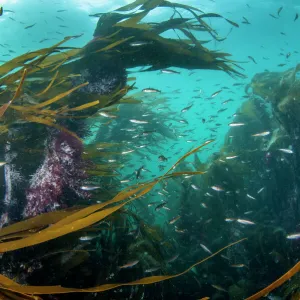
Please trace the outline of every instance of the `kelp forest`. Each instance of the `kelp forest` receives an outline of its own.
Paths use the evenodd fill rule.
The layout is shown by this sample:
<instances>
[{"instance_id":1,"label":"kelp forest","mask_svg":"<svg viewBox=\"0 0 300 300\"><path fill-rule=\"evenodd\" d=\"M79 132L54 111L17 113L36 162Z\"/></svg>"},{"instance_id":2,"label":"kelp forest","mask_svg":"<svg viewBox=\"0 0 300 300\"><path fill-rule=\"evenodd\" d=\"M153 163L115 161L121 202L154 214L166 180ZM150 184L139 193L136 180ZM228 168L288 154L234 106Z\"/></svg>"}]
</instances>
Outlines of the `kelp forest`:
<instances>
[{"instance_id":1,"label":"kelp forest","mask_svg":"<svg viewBox=\"0 0 300 300\"><path fill-rule=\"evenodd\" d=\"M18 300L117 299L259 299L272 295L273 299L300 299L299 250L300 245L296 235L299 230L300 147L298 141L300 129L300 92L299 65L282 72L262 72L249 79L244 75L243 64L227 53L210 50L203 45L212 40L217 42L223 39L208 21L213 18L239 28L237 23L216 13L207 13L188 5L162 0L137 0L111 12L92 15L98 20L93 39L81 48L68 46L68 42L81 36L67 36L52 46L25 53L0 65L1 194L0 219L0 299ZM217 137L203 138L187 151L174 154L175 164L159 146L165 142L177 142L178 136L167 124L181 117L168 106L165 94L150 86L141 91L135 84L140 73L155 71L173 72L170 68L221 72L246 82L243 102L230 126L220 150L213 150ZM168 10L172 17L160 22L144 22L144 18L158 7ZM140 160L155 161L155 170L146 168ZM164 38L166 31L180 32L178 38ZM196 37L199 32L207 34L209 40L200 40ZM211 151L207 161L200 158L204 151ZM129 68L140 68L133 76ZM156 109L164 104L164 110Z\"/></svg>"}]
</instances>

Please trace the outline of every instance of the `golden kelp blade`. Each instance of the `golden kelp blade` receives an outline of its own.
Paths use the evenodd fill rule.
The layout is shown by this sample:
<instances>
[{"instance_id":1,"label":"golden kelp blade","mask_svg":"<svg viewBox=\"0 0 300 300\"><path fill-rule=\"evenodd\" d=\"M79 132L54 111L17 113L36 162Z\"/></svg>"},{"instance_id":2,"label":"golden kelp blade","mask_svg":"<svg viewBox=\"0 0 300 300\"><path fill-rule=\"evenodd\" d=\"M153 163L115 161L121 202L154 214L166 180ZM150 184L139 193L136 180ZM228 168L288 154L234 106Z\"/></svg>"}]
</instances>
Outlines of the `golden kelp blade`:
<instances>
[{"instance_id":1,"label":"golden kelp blade","mask_svg":"<svg viewBox=\"0 0 300 300\"><path fill-rule=\"evenodd\" d=\"M300 271L300 262L297 263L297 264L286 273L274 282L262 290L251 296L245 299L246 300L256 300L266 296L272 291L283 284L285 282L291 278L293 276Z\"/></svg>"},{"instance_id":2,"label":"golden kelp blade","mask_svg":"<svg viewBox=\"0 0 300 300\"><path fill-rule=\"evenodd\" d=\"M134 38L132 35L131 37L125 38L117 41L111 44L109 44L109 45L94 52L95 53L103 52L114 48L119 45L128 41L129 40Z\"/></svg>"},{"instance_id":3,"label":"golden kelp blade","mask_svg":"<svg viewBox=\"0 0 300 300\"><path fill-rule=\"evenodd\" d=\"M42 214L26 220L19 222L3 228L0 231L0 239L2 238L1 237L28 230L38 228L52 224L56 223L60 220L74 213L79 209L75 210L65 211L55 211L47 213Z\"/></svg>"},{"instance_id":4,"label":"golden kelp blade","mask_svg":"<svg viewBox=\"0 0 300 300\"><path fill-rule=\"evenodd\" d=\"M43 299L37 296L33 296L17 293L6 290L1 290L1 287L0 290L0 299L3 300L43 300Z\"/></svg>"},{"instance_id":5,"label":"golden kelp blade","mask_svg":"<svg viewBox=\"0 0 300 300\"><path fill-rule=\"evenodd\" d=\"M183 160L187 157L198 151L205 146L213 142L214 142L214 140L211 140L207 141L203 144L195 148L184 155L165 173L167 174L172 170Z\"/></svg>"},{"instance_id":6,"label":"golden kelp blade","mask_svg":"<svg viewBox=\"0 0 300 300\"><path fill-rule=\"evenodd\" d=\"M30 106L35 109L44 107L54 103L67 96L76 90L81 88L89 84L88 82L85 82L69 90L58 95L53 98L43 102L36 105Z\"/></svg>"},{"instance_id":7,"label":"golden kelp blade","mask_svg":"<svg viewBox=\"0 0 300 300\"><path fill-rule=\"evenodd\" d=\"M73 132L63 127L52 122L51 120L39 117L33 116L25 116L24 119L29 122L37 123L49 126L57 129L61 131L63 131L71 135L80 141L82 140Z\"/></svg>"},{"instance_id":8,"label":"golden kelp blade","mask_svg":"<svg viewBox=\"0 0 300 300\"><path fill-rule=\"evenodd\" d=\"M180 273L173 275L169 275L153 276L147 277L134 281L128 283L124 283L106 284L91 288L83 289L70 288L66 288L59 286L29 286L19 285L16 283L10 285L4 284L7 282L11 282L11 280L4 276L0 274L0 284L3 284L2 290L7 290L21 293L34 295L43 294L53 294L76 293L103 292L117 288L123 286L146 285L152 284L176 278L185 274L195 267L207 261L226 249L235 245L247 239L245 238L238 241L232 243L226 246L202 260L194 264L187 269Z\"/></svg>"},{"instance_id":9,"label":"golden kelp blade","mask_svg":"<svg viewBox=\"0 0 300 300\"><path fill-rule=\"evenodd\" d=\"M62 112L63 112L66 113L64 112L76 111L80 111L94 106L99 104L101 102L98 100L94 101L78 106L70 109L63 110Z\"/></svg>"},{"instance_id":10,"label":"golden kelp blade","mask_svg":"<svg viewBox=\"0 0 300 300\"><path fill-rule=\"evenodd\" d=\"M13 98L6 104L3 105L0 109L0 118L3 117L4 114L8 108L11 103L18 97L19 97L21 90L23 84L26 76L27 74L27 69L24 69L23 74L18 87L15 93Z\"/></svg>"},{"instance_id":11,"label":"golden kelp blade","mask_svg":"<svg viewBox=\"0 0 300 300\"><path fill-rule=\"evenodd\" d=\"M54 82L57 77L59 72L57 71L47 87L41 92L37 94L36 95L36 96L40 96L46 93L52 86Z\"/></svg>"}]
</instances>

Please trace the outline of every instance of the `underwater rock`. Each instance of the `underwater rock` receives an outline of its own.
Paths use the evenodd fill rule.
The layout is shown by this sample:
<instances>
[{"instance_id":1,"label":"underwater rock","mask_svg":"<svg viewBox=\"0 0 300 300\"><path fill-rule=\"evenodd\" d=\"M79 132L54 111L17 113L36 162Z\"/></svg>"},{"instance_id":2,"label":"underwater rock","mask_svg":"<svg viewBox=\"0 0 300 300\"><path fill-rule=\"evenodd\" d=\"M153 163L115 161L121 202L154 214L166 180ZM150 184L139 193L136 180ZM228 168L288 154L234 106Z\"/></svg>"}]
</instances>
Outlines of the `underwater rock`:
<instances>
[{"instance_id":1,"label":"underwater rock","mask_svg":"<svg viewBox=\"0 0 300 300\"><path fill-rule=\"evenodd\" d=\"M73 190L78 197L86 197L89 195L80 189L82 182L86 177L86 176L83 170L83 160L81 159L82 149L82 145L79 140L69 134L60 132L58 135L54 136L49 144L44 161L33 176L30 182L30 186L26 193L27 203L24 210L24 216L27 217L36 215L47 211L51 211L62 205L60 198L66 188Z\"/></svg>"}]
</instances>

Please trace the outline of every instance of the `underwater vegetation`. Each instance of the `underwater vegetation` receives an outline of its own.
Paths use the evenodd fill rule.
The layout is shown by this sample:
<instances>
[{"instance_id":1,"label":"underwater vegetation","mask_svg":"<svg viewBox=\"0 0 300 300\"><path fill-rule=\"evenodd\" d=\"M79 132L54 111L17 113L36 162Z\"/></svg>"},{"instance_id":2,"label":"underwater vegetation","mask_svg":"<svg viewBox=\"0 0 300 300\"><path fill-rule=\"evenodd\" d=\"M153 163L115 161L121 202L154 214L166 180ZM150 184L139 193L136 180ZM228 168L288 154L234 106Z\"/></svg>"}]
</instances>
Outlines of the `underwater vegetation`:
<instances>
[{"instance_id":1,"label":"underwater vegetation","mask_svg":"<svg viewBox=\"0 0 300 300\"><path fill-rule=\"evenodd\" d=\"M214 29L203 20L209 18L221 18L238 28L236 23L214 13L206 13L187 5L161 0L138 0L112 12L93 15L99 19L93 38L84 48L66 47L65 43L80 36L67 37L55 45L19 56L0 66L1 169L3 168L1 192L4 196L1 204L0 235L0 299L179 299L208 299L207 295L212 295L210 299L258 299L274 291L286 299L296 299L300 292L297 256L299 233L291 234L297 226L299 213L299 145L294 142L299 133L299 80L296 75L300 67L280 73L267 72L255 75L247 88L248 98L239 109L225 139L223 147L205 163L199 159L198 153L214 143L213 139L204 141L198 146L179 156L174 164L170 165L167 157L159 153L156 146L164 139L177 140L177 135L165 124L176 115L170 110L160 113L150 109L158 103L166 103L163 97L142 99L145 94L161 92L150 87L135 94L135 78L127 76L127 68L150 66L145 71L165 69L171 67L220 70L232 76L244 77L236 63L228 58L229 54L208 50L192 32L205 32L216 41L222 40ZM131 152L144 157L143 144L148 142L147 151L158 157L162 174L145 181L141 173L146 171L143 165L132 171L136 164L130 157ZM156 7L167 7L173 14L171 18L159 23L141 22ZM168 39L161 35L171 29L176 29L185 35L185 39ZM127 116L132 124L144 125L133 129L134 137L121 120ZM167 200L155 202L152 194L157 188ZM168 224L156 224L156 215L167 216ZM177 10L182 9L190 13L191 18L183 18ZM127 141L136 140L134 149ZM169 213L171 205L177 215ZM139 12L130 12L139 7ZM129 169L130 175L123 178Z\"/></svg>"}]
</instances>

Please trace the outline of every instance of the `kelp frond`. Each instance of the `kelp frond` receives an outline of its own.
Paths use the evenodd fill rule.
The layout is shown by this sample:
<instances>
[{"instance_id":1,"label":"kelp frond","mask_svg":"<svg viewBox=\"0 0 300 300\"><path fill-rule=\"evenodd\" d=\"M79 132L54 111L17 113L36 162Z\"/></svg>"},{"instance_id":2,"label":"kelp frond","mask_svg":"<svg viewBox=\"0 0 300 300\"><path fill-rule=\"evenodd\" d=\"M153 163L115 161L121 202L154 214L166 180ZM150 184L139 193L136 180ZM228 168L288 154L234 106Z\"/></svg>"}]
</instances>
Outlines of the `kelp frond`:
<instances>
[{"instance_id":1,"label":"kelp frond","mask_svg":"<svg viewBox=\"0 0 300 300\"><path fill-rule=\"evenodd\" d=\"M231 54L213 51L203 47L204 42L199 41L192 32L197 31L205 32L211 35L214 40L224 40L217 36L216 31L207 24L203 19L208 18L222 18L235 27L239 27L238 24L215 13L205 13L198 9L187 5L161 0L137 0L137 1L109 13L97 14L92 16L99 16L98 25L94 34L95 38L95 42L93 46L93 53L97 53L109 50L112 57L122 52L122 60L127 68L145 65L153 65L145 71L160 69L173 66L191 69L209 69L222 70L232 75L244 76L235 69L234 62L226 58ZM174 13L171 19L163 22L155 23L140 23L153 9L161 7L172 9ZM175 39L165 38L160 35L169 30L178 30L186 36L186 39ZM193 16L190 18L183 18L177 9L188 11ZM137 8L139 8L137 13L131 11ZM87 49L91 49L91 45L87 45ZM176 13L180 17L175 17ZM133 46L135 42L137 46Z\"/></svg>"}]
</instances>

